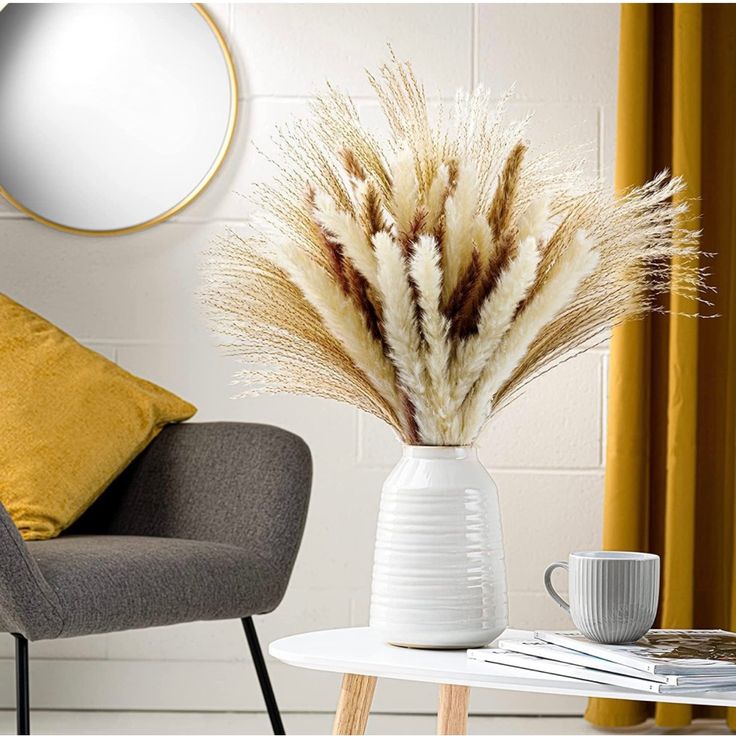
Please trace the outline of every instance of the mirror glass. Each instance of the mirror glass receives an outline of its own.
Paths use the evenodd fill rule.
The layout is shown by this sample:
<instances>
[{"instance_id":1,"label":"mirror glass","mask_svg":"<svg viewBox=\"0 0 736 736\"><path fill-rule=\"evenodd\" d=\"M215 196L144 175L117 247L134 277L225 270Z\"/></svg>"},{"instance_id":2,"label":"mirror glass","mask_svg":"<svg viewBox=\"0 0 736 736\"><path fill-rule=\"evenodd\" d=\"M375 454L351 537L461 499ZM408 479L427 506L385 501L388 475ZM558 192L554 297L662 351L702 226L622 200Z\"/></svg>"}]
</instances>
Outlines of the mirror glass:
<instances>
[{"instance_id":1,"label":"mirror glass","mask_svg":"<svg viewBox=\"0 0 736 736\"><path fill-rule=\"evenodd\" d=\"M185 206L206 185L223 159L234 130L237 105L237 87L232 61L219 31L201 6L184 4L9 4L0 13L0 188L10 202L45 223L79 232L120 233L157 223Z\"/></svg>"}]
</instances>

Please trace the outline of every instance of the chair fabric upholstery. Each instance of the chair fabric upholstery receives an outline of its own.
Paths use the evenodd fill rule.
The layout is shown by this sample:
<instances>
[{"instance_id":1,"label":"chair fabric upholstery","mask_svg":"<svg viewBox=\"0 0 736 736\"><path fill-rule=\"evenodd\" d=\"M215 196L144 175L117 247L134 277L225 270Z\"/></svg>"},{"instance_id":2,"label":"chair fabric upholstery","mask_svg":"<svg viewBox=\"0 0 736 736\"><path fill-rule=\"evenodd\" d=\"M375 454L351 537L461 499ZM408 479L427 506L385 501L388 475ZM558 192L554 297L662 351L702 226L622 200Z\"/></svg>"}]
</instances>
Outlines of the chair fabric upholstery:
<instances>
[{"instance_id":1,"label":"chair fabric upholstery","mask_svg":"<svg viewBox=\"0 0 736 736\"><path fill-rule=\"evenodd\" d=\"M28 543L29 549L47 583L57 594L64 626L55 636L67 637L164 625L207 619L237 618L273 610L283 594L278 577L266 571L257 555L243 548L219 543L149 537L80 535Z\"/></svg>"},{"instance_id":2,"label":"chair fabric upholstery","mask_svg":"<svg viewBox=\"0 0 736 736\"><path fill-rule=\"evenodd\" d=\"M234 423L194 423L167 426L78 522L57 539L25 543L0 503L0 630L19 633L32 640L75 636L201 620L243 617L272 611L283 598L302 536L310 493L312 467L309 449L299 437L279 428L266 425Z\"/></svg>"}]
</instances>

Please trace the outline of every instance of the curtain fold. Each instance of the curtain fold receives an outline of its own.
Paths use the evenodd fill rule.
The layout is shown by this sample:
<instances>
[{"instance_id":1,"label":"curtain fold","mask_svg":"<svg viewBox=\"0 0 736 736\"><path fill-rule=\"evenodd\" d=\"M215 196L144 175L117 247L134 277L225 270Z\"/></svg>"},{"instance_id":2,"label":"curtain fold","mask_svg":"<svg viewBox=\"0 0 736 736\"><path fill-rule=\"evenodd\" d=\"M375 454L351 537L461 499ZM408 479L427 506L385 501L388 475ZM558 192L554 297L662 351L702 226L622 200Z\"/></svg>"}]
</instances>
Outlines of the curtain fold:
<instances>
[{"instance_id":1,"label":"curtain fold","mask_svg":"<svg viewBox=\"0 0 736 736\"><path fill-rule=\"evenodd\" d=\"M708 295L715 306L706 312L720 315L712 319L693 319L694 304L673 294L661 305L671 312L619 326L613 333L609 371L608 422L603 542L605 548L652 551L662 556L662 586L657 626L668 628L736 628L736 576L734 531L736 448L736 62L736 5L637 5L623 4L621 9L616 174L618 192L641 184L665 167L684 177L689 187L684 194L703 231L702 248L701 265L709 268L717 293ZM724 709L694 709L689 706L592 699L585 714L588 721L600 727L635 726L654 713L658 726L681 727L694 716L725 716ZM735 709L728 709L729 726L736 727ZM675 258L672 277L677 279L682 264Z\"/></svg>"}]
</instances>

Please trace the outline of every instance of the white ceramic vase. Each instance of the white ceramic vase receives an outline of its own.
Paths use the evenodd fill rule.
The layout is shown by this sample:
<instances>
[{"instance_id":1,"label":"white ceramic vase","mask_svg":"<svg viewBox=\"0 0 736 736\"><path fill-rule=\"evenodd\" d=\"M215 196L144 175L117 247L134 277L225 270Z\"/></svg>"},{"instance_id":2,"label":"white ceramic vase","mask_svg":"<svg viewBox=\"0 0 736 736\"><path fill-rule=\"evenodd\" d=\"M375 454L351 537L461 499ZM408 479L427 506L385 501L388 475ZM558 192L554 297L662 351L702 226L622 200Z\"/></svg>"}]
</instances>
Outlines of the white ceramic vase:
<instances>
[{"instance_id":1,"label":"white ceramic vase","mask_svg":"<svg viewBox=\"0 0 736 736\"><path fill-rule=\"evenodd\" d=\"M404 446L402 458L383 484L378 523L371 596L370 623L389 644L427 648L465 648L485 645L502 633L508 622L505 567L498 495L494 482L478 459L476 449L471 447Z\"/></svg>"}]
</instances>

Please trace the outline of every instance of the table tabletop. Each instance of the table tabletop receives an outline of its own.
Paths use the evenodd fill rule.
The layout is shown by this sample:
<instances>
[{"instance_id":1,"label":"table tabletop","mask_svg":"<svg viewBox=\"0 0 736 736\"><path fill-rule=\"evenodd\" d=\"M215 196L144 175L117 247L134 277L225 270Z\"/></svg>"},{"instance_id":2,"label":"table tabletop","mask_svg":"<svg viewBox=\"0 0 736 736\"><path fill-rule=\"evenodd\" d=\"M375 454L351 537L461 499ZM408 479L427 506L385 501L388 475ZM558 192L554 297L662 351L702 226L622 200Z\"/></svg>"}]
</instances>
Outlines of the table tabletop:
<instances>
[{"instance_id":1,"label":"table tabletop","mask_svg":"<svg viewBox=\"0 0 736 736\"><path fill-rule=\"evenodd\" d=\"M661 694L640 691L520 669L510 677L508 667L469 659L465 650L429 650L404 648L386 644L376 632L368 627L354 627L305 633L280 639L270 644L269 653L284 663L303 668L376 677L472 687L560 695L723 706L736 706L736 691L689 692ZM502 637L526 639L533 638L533 632L508 629Z\"/></svg>"}]
</instances>

